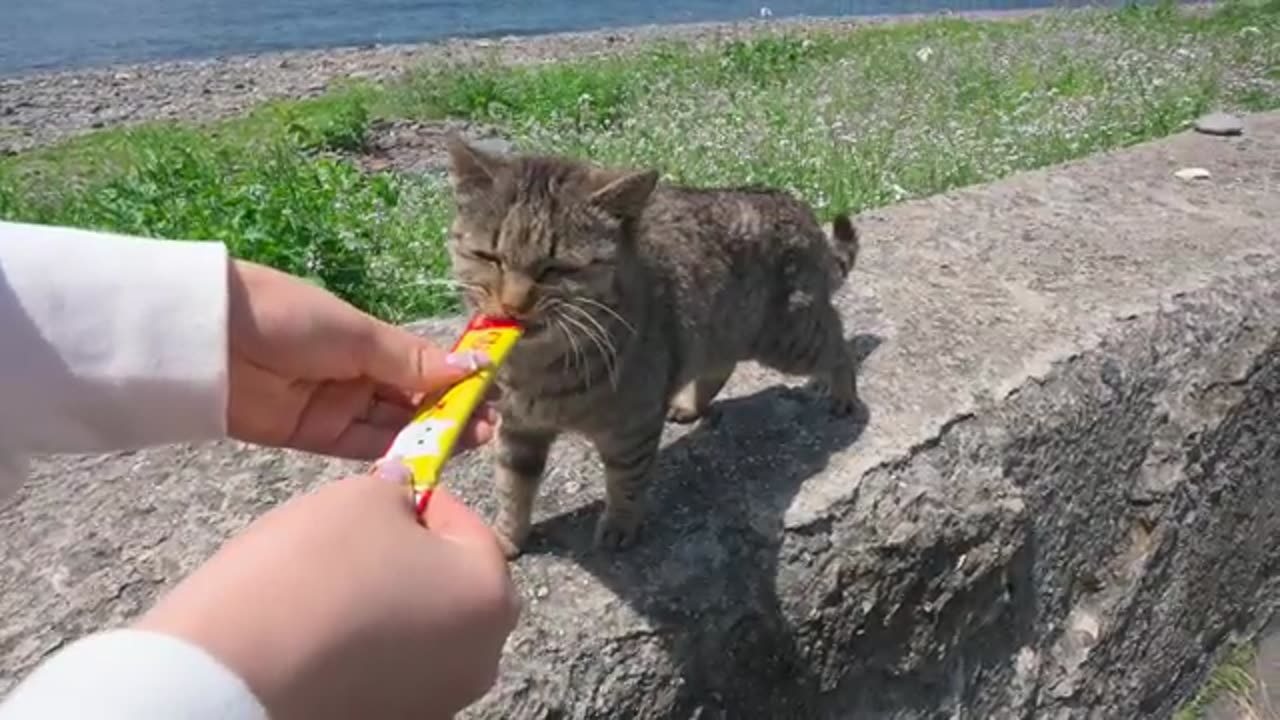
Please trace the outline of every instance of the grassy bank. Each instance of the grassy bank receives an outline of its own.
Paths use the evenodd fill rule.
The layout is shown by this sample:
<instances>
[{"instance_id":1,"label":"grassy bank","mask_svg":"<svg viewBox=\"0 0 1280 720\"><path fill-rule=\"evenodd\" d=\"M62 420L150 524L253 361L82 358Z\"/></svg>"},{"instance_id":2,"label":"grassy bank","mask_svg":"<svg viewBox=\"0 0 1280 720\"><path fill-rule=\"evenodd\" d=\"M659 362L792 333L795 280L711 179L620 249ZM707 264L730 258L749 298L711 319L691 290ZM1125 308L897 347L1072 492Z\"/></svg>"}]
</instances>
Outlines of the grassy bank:
<instances>
[{"instance_id":1,"label":"grassy bank","mask_svg":"<svg viewBox=\"0 0 1280 720\"><path fill-rule=\"evenodd\" d=\"M612 163L659 167L672 179L701 184L767 183L796 190L824 213L862 210L1169 134L1208 109L1260 110L1280 107L1280 0L1228 4L1208 14L1187 15L1164 6L1053 15L1023 21L981 22L947 19L872 27L842 35L773 36L701 50L673 44L648 48L633 56L524 67L479 66L426 68L387 86L353 85L316 100L269 105L244 118L198 127L158 125L127 132L110 130L0 161L0 217L106 228L140 234L225 240L236 254L309 276L361 306L396 320L448 310L453 300L432 282L447 270L440 245L450 210L440 179L365 175L343 156L362 147L373 120L462 118L498 124L521 147L572 154Z\"/></svg>"}]
</instances>

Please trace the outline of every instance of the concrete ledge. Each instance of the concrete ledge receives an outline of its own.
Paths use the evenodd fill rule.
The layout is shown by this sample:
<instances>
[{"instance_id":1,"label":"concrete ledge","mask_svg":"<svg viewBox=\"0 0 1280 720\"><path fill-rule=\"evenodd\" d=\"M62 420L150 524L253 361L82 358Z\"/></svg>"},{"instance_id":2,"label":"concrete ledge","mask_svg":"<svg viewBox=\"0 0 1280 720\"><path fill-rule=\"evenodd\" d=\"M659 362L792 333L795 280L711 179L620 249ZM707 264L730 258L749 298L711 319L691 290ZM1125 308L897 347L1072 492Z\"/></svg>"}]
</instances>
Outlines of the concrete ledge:
<instances>
[{"instance_id":1,"label":"concrete ledge","mask_svg":"<svg viewBox=\"0 0 1280 720\"><path fill-rule=\"evenodd\" d=\"M1260 628L1275 604L1280 561L1280 251L1280 113L1250 117L1244 138L1180 137L862 216L865 256L841 302L863 359L862 390L872 417L865 428L830 420L810 397L757 367L739 368L714 423L670 430L660 465L653 520L641 546L615 557L592 552L589 537L602 490L597 460L578 442L563 442L553 457L534 548L514 569L528 604L497 688L468 718L1164 717L1191 691L1225 639ZM286 452L263 452L229 444L44 462L17 502L0 514L3 688L58 645L93 628L129 617L262 509L350 466ZM455 465L451 486L490 512L487 459L477 455ZM1171 174L1189 164L1209 168L1212 180L1187 184ZM427 334L451 337L456 321L423 323Z\"/></svg>"}]
</instances>

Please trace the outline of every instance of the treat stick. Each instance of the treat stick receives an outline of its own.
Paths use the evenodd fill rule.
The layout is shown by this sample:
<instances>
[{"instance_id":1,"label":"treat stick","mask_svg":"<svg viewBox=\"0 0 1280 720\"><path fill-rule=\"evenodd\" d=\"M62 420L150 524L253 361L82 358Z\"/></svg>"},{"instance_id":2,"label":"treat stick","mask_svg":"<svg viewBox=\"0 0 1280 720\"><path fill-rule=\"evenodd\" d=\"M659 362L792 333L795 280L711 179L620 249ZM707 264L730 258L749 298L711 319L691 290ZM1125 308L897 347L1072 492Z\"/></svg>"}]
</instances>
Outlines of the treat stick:
<instances>
[{"instance_id":1,"label":"treat stick","mask_svg":"<svg viewBox=\"0 0 1280 720\"><path fill-rule=\"evenodd\" d=\"M398 460L408 467L412 474L413 501L419 516L424 515L434 489L440 481L441 470L451 455L473 412L483 400L497 369L505 360L523 331L514 321L478 316L473 318L453 348L453 352L472 351L485 351L491 359L491 365L468 376L452 387L434 404L423 408L396 437L384 455L383 460Z\"/></svg>"}]
</instances>

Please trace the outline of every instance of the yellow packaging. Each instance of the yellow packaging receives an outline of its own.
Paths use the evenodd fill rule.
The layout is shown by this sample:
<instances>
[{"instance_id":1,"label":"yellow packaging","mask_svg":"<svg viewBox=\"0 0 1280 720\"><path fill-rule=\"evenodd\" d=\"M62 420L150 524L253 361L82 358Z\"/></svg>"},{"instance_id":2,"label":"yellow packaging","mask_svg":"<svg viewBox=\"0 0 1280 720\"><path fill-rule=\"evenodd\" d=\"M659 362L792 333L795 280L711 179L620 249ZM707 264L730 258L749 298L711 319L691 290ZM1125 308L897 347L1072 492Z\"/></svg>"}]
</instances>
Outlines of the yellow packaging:
<instances>
[{"instance_id":1,"label":"yellow packaging","mask_svg":"<svg viewBox=\"0 0 1280 720\"><path fill-rule=\"evenodd\" d=\"M383 457L400 461L411 470L413 497L418 514L424 513L434 489L440 481L441 470L451 455L472 414L483 399L493 380L495 371L504 361L522 333L520 326L512 321L476 316L470 323L452 351L485 351L491 359L491 365L474 373L453 386L433 405L422 409L396 437Z\"/></svg>"}]
</instances>

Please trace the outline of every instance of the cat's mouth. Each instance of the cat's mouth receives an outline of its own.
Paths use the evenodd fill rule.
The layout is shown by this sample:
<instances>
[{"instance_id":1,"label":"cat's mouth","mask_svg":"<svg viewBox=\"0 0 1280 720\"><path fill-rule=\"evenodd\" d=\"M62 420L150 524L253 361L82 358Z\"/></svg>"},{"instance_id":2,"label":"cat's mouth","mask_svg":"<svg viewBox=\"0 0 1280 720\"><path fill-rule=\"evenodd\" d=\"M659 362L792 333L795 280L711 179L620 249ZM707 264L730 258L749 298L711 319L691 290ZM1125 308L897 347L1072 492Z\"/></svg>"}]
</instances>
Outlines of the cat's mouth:
<instances>
[{"instance_id":1,"label":"cat's mouth","mask_svg":"<svg viewBox=\"0 0 1280 720\"><path fill-rule=\"evenodd\" d=\"M533 337L544 333L551 325L545 318L535 317L517 318L523 330L524 337Z\"/></svg>"}]
</instances>

